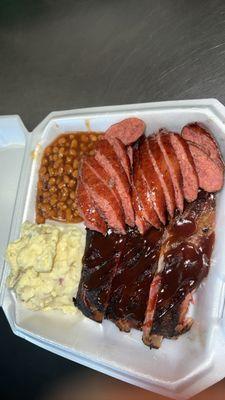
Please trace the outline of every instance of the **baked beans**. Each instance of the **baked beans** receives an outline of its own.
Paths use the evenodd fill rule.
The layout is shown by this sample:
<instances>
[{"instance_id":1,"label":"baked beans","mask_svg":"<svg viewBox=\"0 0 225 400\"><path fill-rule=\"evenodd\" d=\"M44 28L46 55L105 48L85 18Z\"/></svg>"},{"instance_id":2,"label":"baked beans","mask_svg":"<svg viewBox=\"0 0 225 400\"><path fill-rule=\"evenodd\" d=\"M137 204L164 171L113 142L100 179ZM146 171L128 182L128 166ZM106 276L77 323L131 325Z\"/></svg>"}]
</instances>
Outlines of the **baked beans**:
<instances>
[{"instance_id":1,"label":"baked beans","mask_svg":"<svg viewBox=\"0 0 225 400\"><path fill-rule=\"evenodd\" d=\"M79 215L76 204L76 190L79 162L81 158L84 154L90 155L94 153L94 148L96 141L100 139L103 134L95 132L86 133L82 132L71 133L63 134L54 140L44 151L41 162L37 187L36 212L36 223L45 223L46 219L74 223L82 221L82 219Z\"/></svg>"}]
</instances>

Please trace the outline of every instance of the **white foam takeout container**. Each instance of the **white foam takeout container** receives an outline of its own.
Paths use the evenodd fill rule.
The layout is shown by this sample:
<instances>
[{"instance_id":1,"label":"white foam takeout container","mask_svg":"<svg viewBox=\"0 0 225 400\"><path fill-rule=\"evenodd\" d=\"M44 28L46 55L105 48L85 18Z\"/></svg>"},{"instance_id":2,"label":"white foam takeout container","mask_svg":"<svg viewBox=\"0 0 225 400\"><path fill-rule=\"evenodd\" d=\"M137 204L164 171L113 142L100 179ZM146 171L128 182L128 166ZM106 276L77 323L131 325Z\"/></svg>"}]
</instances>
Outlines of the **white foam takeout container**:
<instances>
[{"instance_id":1,"label":"white foam takeout container","mask_svg":"<svg viewBox=\"0 0 225 400\"><path fill-rule=\"evenodd\" d=\"M141 387L173 398L182 399L190 397L225 377L225 323L224 314L225 286L225 247L224 243L225 231L225 189L217 195L217 210L216 239L209 276L197 291L195 302L192 312L195 322L190 332L182 336L177 340L164 340L159 350L151 350L141 342L141 332L133 330L129 333L122 333L109 320L99 324L84 317L80 314L72 316L57 312L30 312L16 298L13 292L7 289L5 283L9 268L4 261L4 253L8 240L12 241L19 237L22 222L26 220L35 221L35 202L37 174L43 149L60 133L68 131L104 131L112 124L130 116L137 116L145 121L148 134L162 127L177 131L188 122L195 121L203 122L214 134L225 158L225 107L215 99L202 100L178 101L94 108L51 113L37 127L33 132L28 132L18 116L0 116L0 180L1 184L0 207L0 265L4 268L0 271L1 283L1 305L12 329L15 334L59 355L117 378Z\"/></svg>"}]
</instances>

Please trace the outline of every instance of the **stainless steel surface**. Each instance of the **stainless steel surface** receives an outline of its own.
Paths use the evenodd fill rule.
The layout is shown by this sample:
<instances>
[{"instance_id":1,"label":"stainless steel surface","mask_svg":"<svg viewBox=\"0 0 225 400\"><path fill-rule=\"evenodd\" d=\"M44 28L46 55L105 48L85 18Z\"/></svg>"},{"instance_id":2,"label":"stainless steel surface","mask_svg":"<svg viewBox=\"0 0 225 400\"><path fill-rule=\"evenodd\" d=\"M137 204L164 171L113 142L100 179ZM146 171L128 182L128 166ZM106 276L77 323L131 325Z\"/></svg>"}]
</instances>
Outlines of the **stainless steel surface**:
<instances>
[{"instance_id":1,"label":"stainless steel surface","mask_svg":"<svg viewBox=\"0 0 225 400\"><path fill-rule=\"evenodd\" d=\"M33 129L50 111L82 107L178 99L215 97L225 104L225 4L223 0L182 0L178 1L168 0L68 0L64 1L56 0L1 0L0 5L0 114L20 114L28 129ZM27 343L13 336L1 311L0 325L1 349L0 373L1 393L4 398L43 399L69 398L78 399L109 399L109 392L113 398L146 399L160 399L160 397L111 379L50 354ZM224 383L222 382L195 399L223 398ZM85 392L88 382L92 382L89 391ZM64 397L70 388L70 396ZM82 381L84 386L81 393Z\"/></svg>"}]
</instances>

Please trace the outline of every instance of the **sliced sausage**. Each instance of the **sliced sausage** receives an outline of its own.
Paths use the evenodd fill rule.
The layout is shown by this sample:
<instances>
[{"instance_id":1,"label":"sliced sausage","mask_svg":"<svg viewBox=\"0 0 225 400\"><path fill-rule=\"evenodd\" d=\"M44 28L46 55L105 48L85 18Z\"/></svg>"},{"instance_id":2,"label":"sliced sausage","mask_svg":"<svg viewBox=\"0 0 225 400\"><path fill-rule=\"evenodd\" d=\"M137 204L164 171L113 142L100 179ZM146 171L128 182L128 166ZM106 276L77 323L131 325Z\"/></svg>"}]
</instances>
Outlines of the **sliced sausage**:
<instances>
[{"instance_id":1,"label":"sliced sausage","mask_svg":"<svg viewBox=\"0 0 225 400\"><path fill-rule=\"evenodd\" d=\"M92 199L90 195L83 184L79 178L78 180L76 192L76 195L78 210L81 216L84 220L84 222L87 228L97 231L105 235L107 230L107 227L105 222L98 212Z\"/></svg>"},{"instance_id":2,"label":"sliced sausage","mask_svg":"<svg viewBox=\"0 0 225 400\"><path fill-rule=\"evenodd\" d=\"M98 142L96 147L95 158L112 178L115 183L123 208L125 216L125 222L130 226L134 226L134 213L132 205L131 198L130 185L128 179L124 170L120 163L116 154L113 148L110 143L106 140L102 140Z\"/></svg>"},{"instance_id":3,"label":"sliced sausage","mask_svg":"<svg viewBox=\"0 0 225 400\"><path fill-rule=\"evenodd\" d=\"M160 131L160 132L157 136L158 143L160 147L166 162L167 166L169 170L174 189L176 206L182 214L184 206L184 201L183 188L182 190L183 183L182 176L179 163L173 148L171 145L170 136L169 138L169 133L164 131Z\"/></svg>"},{"instance_id":4,"label":"sliced sausage","mask_svg":"<svg viewBox=\"0 0 225 400\"><path fill-rule=\"evenodd\" d=\"M144 132L145 130L145 124L141 119L135 118L127 118L118 123L113 125L107 130L105 134L106 138L109 137L116 137L120 139L125 145L129 145L133 143L138 139L139 139Z\"/></svg>"},{"instance_id":5,"label":"sliced sausage","mask_svg":"<svg viewBox=\"0 0 225 400\"><path fill-rule=\"evenodd\" d=\"M128 146L127 148L127 152L130 162L130 166L132 171L133 163L133 150L132 146Z\"/></svg>"},{"instance_id":6,"label":"sliced sausage","mask_svg":"<svg viewBox=\"0 0 225 400\"><path fill-rule=\"evenodd\" d=\"M202 148L205 153L207 153L210 158L220 166L224 169L224 165L222 157L217 143L212 134L206 130L203 126L197 123L192 123L183 127L181 134L183 138L194 143L198 145Z\"/></svg>"},{"instance_id":7,"label":"sliced sausage","mask_svg":"<svg viewBox=\"0 0 225 400\"><path fill-rule=\"evenodd\" d=\"M140 144L139 150L140 164L144 176L148 187L148 196L150 196L153 206L158 216L160 221L165 225L166 221L166 211L165 198L163 190L157 174L153 166L151 158L148 149L148 140L145 138Z\"/></svg>"},{"instance_id":8,"label":"sliced sausage","mask_svg":"<svg viewBox=\"0 0 225 400\"><path fill-rule=\"evenodd\" d=\"M140 169L139 160L139 153L138 149L134 149L134 163L133 182L137 193L139 198L139 202L141 206L143 214L144 219L156 228L160 228L160 221L154 209L153 204L150 197L148 193L148 187L141 168Z\"/></svg>"},{"instance_id":9,"label":"sliced sausage","mask_svg":"<svg viewBox=\"0 0 225 400\"><path fill-rule=\"evenodd\" d=\"M169 214L172 218L174 216L175 206L175 197L174 190L170 174L162 152L155 136L148 138L149 151L152 162L153 165L160 181L165 196L166 206Z\"/></svg>"},{"instance_id":10,"label":"sliced sausage","mask_svg":"<svg viewBox=\"0 0 225 400\"><path fill-rule=\"evenodd\" d=\"M119 233L125 234L124 216L117 198L111 190L109 186L102 181L91 166L88 158L82 160L79 173L81 177L83 184L93 200L97 210L99 211L101 216L106 220L109 226ZM101 168L99 165L99 169Z\"/></svg>"},{"instance_id":11,"label":"sliced sausage","mask_svg":"<svg viewBox=\"0 0 225 400\"><path fill-rule=\"evenodd\" d=\"M140 206L140 201L136 190L134 186L133 188L132 193L132 200L135 213L135 224L137 227L140 233L141 234L143 235L151 226L145 219L143 215L143 211L141 205Z\"/></svg>"},{"instance_id":12,"label":"sliced sausage","mask_svg":"<svg viewBox=\"0 0 225 400\"><path fill-rule=\"evenodd\" d=\"M102 182L105 183L112 193L116 200L120 208L121 214L123 214L123 217L124 221L125 221L123 209L117 189L114 181L110 175L105 170L95 158L96 157L90 156L88 157L86 157L86 161L90 167L95 173Z\"/></svg>"},{"instance_id":13,"label":"sliced sausage","mask_svg":"<svg viewBox=\"0 0 225 400\"><path fill-rule=\"evenodd\" d=\"M196 200L198 193L198 178L193 159L188 145L184 139L180 135L173 133L170 134L171 143L174 149L180 165L183 181L183 190L185 199L189 202Z\"/></svg>"},{"instance_id":14,"label":"sliced sausage","mask_svg":"<svg viewBox=\"0 0 225 400\"><path fill-rule=\"evenodd\" d=\"M131 177L131 169L130 160L125 146L120 139L111 137L108 137L107 139L113 147L114 151L115 151L120 162L126 173L127 177L130 183Z\"/></svg>"},{"instance_id":15,"label":"sliced sausage","mask_svg":"<svg viewBox=\"0 0 225 400\"><path fill-rule=\"evenodd\" d=\"M216 163L198 146L191 142L187 142L195 164L196 171L198 176L199 183L199 187L208 192L215 192L221 190L223 184L224 178L223 169Z\"/></svg>"}]
</instances>

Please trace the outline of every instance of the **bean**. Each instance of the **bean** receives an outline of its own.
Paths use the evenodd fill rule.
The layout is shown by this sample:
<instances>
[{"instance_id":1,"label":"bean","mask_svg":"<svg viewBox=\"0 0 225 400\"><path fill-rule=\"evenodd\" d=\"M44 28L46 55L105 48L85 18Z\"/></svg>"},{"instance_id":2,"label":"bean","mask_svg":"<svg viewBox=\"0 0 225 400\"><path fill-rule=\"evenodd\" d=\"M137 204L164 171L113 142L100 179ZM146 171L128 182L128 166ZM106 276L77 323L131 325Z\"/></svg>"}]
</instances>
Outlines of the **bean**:
<instances>
[{"instance_id":1,"label":"bean","mask_svg":"<svg viewBox=\"0 0 225 400\"><path fill-rule=\"evenodd\" d=\"M64 172L64 169L61 165L58 169L58 175L61 176L62 176Z\"/></svg>"},{"instance_id":2,"label":"bean","mask_svg":"<svg viewBox=\"0 0 225 400\"><path fill-rule=\"evenodd\" d=\"M49 146L45 149L45 154L48 155L50 155L52 152L52 148L53 147Z\"/></svg>"},{"instance_id":3,"label":"bean","mask_svg":"<svg viewBox=\"0 0 225 400\"><path fill-rule=\"evenodd\" d=\"M50 203L52 206L56 204L58 200L57 195L53 195L50 200Z\"/></svg>"},{"instance_id":4,"label":"bean","mask_svg":"<svg viewBox=\"0 0 225 400\"><path fill-rule=\"evenodd\" d=\"M76 183L76 180L70 179L69 184L68 182L68 186L71 188L75 188L74 187Z\"/></svg>"},{"instance_id":5,"label":"bean","mask_svg":"<svg viewBox=\"0 0 225 400\"><path fill-rule=\"evenodd\" d=\"M63 187L61 193L62 198L65 199L68 197L69 193L69 191L67 187Z\"/></svg>"},{"instance_id":6,"label":"bean","mask_svg":"<svg viewBox=\"0 0 225 400\"><path fill-rule=\"evenodd\" d=\"M94 133L76 133L71 133L60 136L44 150L39 173L39 180L37 186L37 202L36 206L37 214L36 219L37 223L44 223L46 219L53 219L70 222L77 222L82 220L77 209L76 198L76 188L79 164L79 161L84 154L94 154L94 146L97 140L101 139L101 136Z\"/></svg>"},{"instance_id":7,"label":"bean","mask_svg":"<svg viewBox=\"0 0 225 400\"><path fill-rule=\"evenodd\" d=\"M73 170L71 165L67 164L65 166L65 171L67 175L68 173L68 175L72 173Z\"/></svg>"},{"instance_id":8,"label":"bean","mask_svg":"<svg viewBox=\"0 0 225 400\"><path fill-rule=\"evenodd\" d=\"M48 164L48 158L46 157L45 156L42 160L42 164L43 166L47 166Z\"/></svg>"},{"instance_id":9,"label":"bean","mask_svg":"<svg viewBox=\"0 0 225 400\"><path fill-rule=\"evenodd\" d=\"M52 176L49 180L49 185L51 186L55 185L56 181L57 180L53 177Z\"/></svg>"},{"instance_id":10,"label":"bean","mask_svg":"<svg viewBox=\"0 0 225 400\"><path fill-rule=\"evenodd\" d=\"M67 184L69 184L70 180L69 176L67 175L66 174L63 178L63 181Z\"/></svg>"},{"instance_id":11,"label":"bean","mask_svg":"<svg viewBox=\"0 0 225 400\"><path fill-rule=\"evenodd\" d=\"M64 136L58 139L59 146L60 145L64 145L66 141L66 139Z\"/></svg>"},{"instance_id":12,"label":"bean","mask_svg":"<svg viewBox=\"0 0 225 400\"><path fill-rule=\"evenodd\" d=\"M90 137L93 142L97 141L97 137L96 136L92 134L91 136L90 134Z\"/></svg>"},{"instance_id":13,"label":"bean","mask_svg":"<svg viewBox=\"0 0 225 400\"><path fill-rule=\"evenodd\" d=\"M66 161L69 165L72 161L72 157L68 156L66 157Z\"/></svg>"},{"instance_id":14,"label":"bean","mask_svg":"<svg viewBox=\"0 0 225 400\"><path fill-rule=\"evenodd\" d=\"M46 174L47 170L47 168L43 166L42 168L41 166L40 172L40 176L44 176Z\"/></svg>"},{"instance_id":15,"label":"bean","mask_svg":"<svg viewBox=\"0 0 225 400\"><path fill-rule=\"evenodd\" d=\"M76 192L72 191L70 193L70 197L73 201L75 198L75 193Z\"/></svg>"},{"instance_id":16,"label":"bean","mask_svg":"<svg viewBox=\"0 0 225 400\"><path fill-rule=\"evenodd\" d=\"M66 220L67 222L71 221L72 214L70 209L66 209Z\"/></svg>"},{"instance_id":17,"label":"bean","mask_svg":"<svg viewBox=\"0 0 225 400\"><path fill-rule=\"evenodd\" d=\"M89 139L87 134L83 134L81 137L81 141L85 143L86 143L90 140Z\"/></svg>"},{"instance_id":18,"label":"bean","mask_svg":"<svg viewBox=\"0 0 225 400\"><path fill-rule=\"evenodd\" d=\"M71 147L75 149L76 147L77 149L78 144L77 139L73 139L71 143Z\"/></svg>"},{"instance_id":19,"label":"bean","mask_svg":"<svg viewBox=\"0 0 225 400\"><path fill-rule=\"evenodd\" d=\"M55 170L58 170L61 165L62 167L62 160L58 159L56 159L58 160L54 162L53 167Z\"/></svg>"},{"instance_id":20,"label":"bean","mask_svg":"<svg viewBox=\"0 0 225 400\"><path fill-rule=\"evenodd\" d=\"M72 147L69 151L69 153L71 156L76 157L77 155L77 151L73 148Z\"/></svg>"},{"instance_id":21,"label":"bean","mask_svg":"<svg viewBox=\"0 0 225 400\"><path fill-rule=\"evenodd\" d=\"M55 171L53 167L49 167L48 170L49 176L51 177L55 175Z\"/></svg>"},{"instance_id":22,"label":"bean","mask_svg":"<svg viewBox=\"0 0 225 400\"><path fill-rule=\"evenodd\" d=\"M76 158L73 162L73 168L76 169L78 168L78 164L79 164L77 159Z\"/></svg>"},{"instance_id":23,"label":"bean","mask_svg":"<svg viewBox=\"0 0 225 400\"><path fill-rule=\"evenodd\" d=\"M65 183L66 182L62 181L58 184L58 188L61 189L64 187L65 187Z\"/></svg>"},{"instance_id":24,"label":"bean","mask_svg":"<svg viewBox=\"0 0 225 400\"><path fill-rule=\"evenodd\" d=\"M45 219L42 215L38 214L36 220L37 224L44 224L45 223Z\"/></svg>"},{"instance_id":25,"label":"bean","mask_svg":"<svg viewBox=\"0 0 225 400\"><path fill-rule=\"evenodd\" d=\"M73 202L73 201L70 197L69 200L68 198L66 202L69 207L71 207L71 206Z\"/></svg>"},{"instance_id":26,"label":"bean","mask_svg":"<svg viewBox=\"0 0 225 400\"><path fill-rule=\"evenodd\" d=\"M57 191L57 187L55 186L51 186L49 190L51 193L56 193Z\"/></svg>"}]
</instances>

